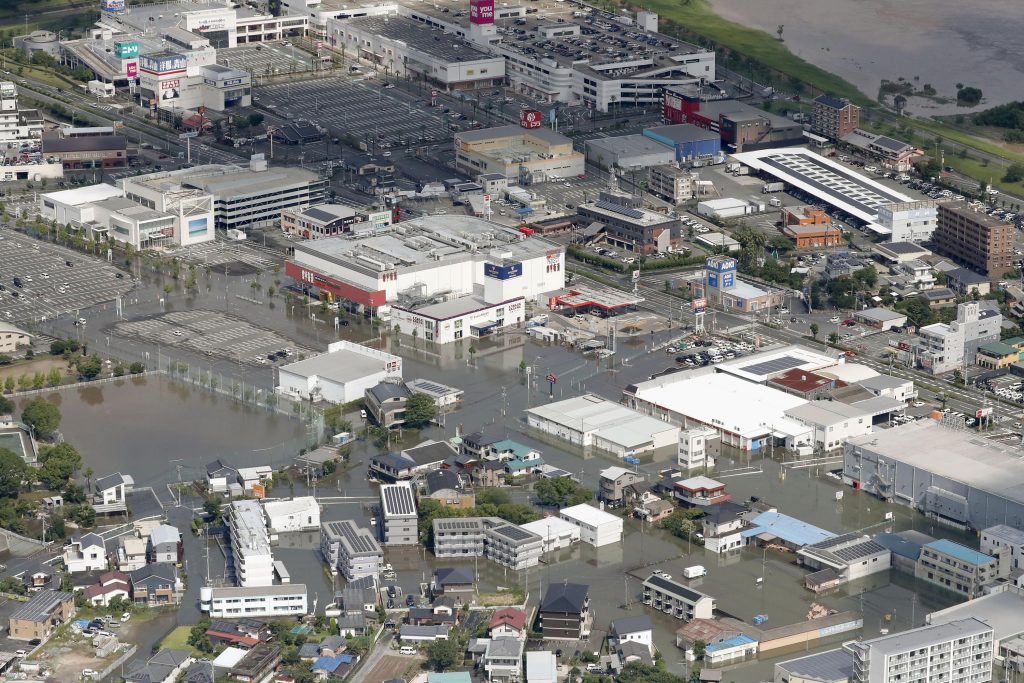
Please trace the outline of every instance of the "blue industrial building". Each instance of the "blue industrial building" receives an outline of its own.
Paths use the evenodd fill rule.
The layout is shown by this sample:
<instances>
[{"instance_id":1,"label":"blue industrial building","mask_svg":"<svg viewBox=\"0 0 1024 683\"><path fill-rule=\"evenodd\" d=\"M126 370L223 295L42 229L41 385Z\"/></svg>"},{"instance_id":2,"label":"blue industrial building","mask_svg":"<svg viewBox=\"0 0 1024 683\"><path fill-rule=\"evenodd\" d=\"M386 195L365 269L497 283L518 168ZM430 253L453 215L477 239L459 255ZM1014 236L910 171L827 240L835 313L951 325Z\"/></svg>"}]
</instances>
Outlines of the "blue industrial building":
<instances>
[{"instance_id":1,"label":"blue industrial building","mask_svg":"<svg viewBox=\"0 0 1024 683\"><path fill-rule=\"evenodd\" d=\"M643 132L644 136L675 149L675 160L680 161L716 155L721 152L721 139L718 133L701 128L691 124L677 124L646 128Z\"/></svg>"}]
</instances>

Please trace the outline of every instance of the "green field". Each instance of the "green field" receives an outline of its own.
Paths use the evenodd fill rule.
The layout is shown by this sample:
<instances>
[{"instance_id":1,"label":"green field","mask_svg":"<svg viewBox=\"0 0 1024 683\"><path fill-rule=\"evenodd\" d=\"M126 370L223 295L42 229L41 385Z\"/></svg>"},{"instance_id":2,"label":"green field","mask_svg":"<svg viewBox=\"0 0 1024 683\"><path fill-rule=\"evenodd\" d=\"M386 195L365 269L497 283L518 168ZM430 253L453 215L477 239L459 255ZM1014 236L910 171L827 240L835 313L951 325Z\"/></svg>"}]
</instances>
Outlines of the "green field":
<instances>
[{"instance_id":1,"label":"green field","mask_svg":"<svg viewBox=\"0 0 1024 683\"><path fill-rule=\"evenodd\" d=\"M706 38L721 47L727 48L759 62L772 69L792 77L819 91L846 97L863 106L872 104L871 100L850 83L807 62L791 53L783 42L763 31L743 26L724 19L716 14L707 0L642 0L643 8L657 12L661 18L679 25L684 31Z\"/></svg>"}]
</instances>

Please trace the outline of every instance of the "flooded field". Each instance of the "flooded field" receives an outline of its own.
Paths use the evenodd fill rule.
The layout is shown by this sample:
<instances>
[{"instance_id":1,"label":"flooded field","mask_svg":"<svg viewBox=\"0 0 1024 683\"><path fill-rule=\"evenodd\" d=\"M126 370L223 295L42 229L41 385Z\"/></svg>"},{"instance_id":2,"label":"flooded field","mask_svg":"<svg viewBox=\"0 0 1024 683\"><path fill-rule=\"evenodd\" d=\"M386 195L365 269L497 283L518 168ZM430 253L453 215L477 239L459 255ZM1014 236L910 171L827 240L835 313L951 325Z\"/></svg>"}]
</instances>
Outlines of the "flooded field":
<instances>
[{"instance_id":1,"label":"flooded field","mask_svg":"<svg viewBox=\"0 0 1024 683\"><path fill-rule=\"evenodd\" d=\"M1024 13L1018 0L982 0L970 4L952 0L841 0L711 0L715 11L728 20L759 28L774 36L778 25L783 24L785 44L796 55L853 83L869 97L876 98L882 79L894 81L902 77L919 89L926 83L932 85L940 97L952 98L953 102L945 105L914 97L908 106L916 114L926 115L960 113L973 110L958 108L955 103L956 83L978 87L985 93L982 109L1018 99L1024 75L1024 46L1018 38L1024 29Z\"/></svg>"}]
</instances>

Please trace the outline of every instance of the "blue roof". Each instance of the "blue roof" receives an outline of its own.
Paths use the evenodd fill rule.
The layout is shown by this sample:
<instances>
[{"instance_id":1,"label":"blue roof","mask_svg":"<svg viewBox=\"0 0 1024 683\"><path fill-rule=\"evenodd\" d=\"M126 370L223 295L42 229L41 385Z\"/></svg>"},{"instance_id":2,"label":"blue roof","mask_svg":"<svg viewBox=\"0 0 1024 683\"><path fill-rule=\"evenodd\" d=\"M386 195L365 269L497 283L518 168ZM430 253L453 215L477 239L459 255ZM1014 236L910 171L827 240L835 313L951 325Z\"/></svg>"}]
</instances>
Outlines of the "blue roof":
<instances>
[{"instance_id":1,"label":"blue roof","mask_svg":"<svg viewBox=\"0 0 1024 683\"><path fill-rule=\"evenodd\" d=\"M873 540L891 551L893 554L913 560L916 562L919 558L922 546L918 543L893 533L879 533L874 536Z\"/></svg>"},{"instance_id":2,"label":"blue roof","mask_svg":"<svg viewBox=\"0 0 1024 683\"><path fill-rule=\"evenodd\" d=\"M334 672L341 664L351 664L354 660L353 655L342 654L333 656L322 656L315 660L312 666L313 671L320 670L330 672Z\"/></svg>"},{"instance_id":3,"label":"blue roof","mask_svg":"<svg viewBox=\"0 0 1024 683\"><path fill-rule=\"evenodd\" d=\"M959 560L972 565L982 565L992 562L995 558L947 539L941 539L926 544L924 547L938 551L949 555Z\"/></svg>"},{"instance_id":4,"label":"blue roof","mask_svg":"<svg viewBox=\"0 0 1024 683\"><path fill-rule=\"evenodd\" d=\"M773 511L767 511L752 519L753 528L745 530L740 534L745 538L758 535L762 533L769 533L788 543L799 546L810 545L834 537L836 534L789 516Z\"/></svg>"},{"instance_id":5,"label":"blue roof","mask_svg":"<svg viewBox=\"0 0 1024 683\"><path fill-rule=\"evenodd\" d=\"M728 649L734 647L756 644L758 642L746 635L741 634L731 638L718 642L706 645L706 651L711 652Z\"/></svg>"}]
</instances>

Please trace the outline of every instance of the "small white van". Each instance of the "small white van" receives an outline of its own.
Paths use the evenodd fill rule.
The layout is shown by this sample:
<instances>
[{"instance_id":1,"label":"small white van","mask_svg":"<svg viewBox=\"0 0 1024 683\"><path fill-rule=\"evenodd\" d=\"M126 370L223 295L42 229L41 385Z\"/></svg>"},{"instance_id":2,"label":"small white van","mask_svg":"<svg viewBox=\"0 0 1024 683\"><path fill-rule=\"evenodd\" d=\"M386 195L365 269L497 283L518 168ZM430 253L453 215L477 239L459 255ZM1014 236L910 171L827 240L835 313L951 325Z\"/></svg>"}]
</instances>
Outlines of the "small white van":
<instances>
[{"instance_id":1,"label":"small white van","mask_svg":"<svg viewBox=\"0 0 1024 683\"><path fill-rule=\"evenodd\" d=\"M401 655L412 655L416 654L416 649L410 646L402 646L399 651Z\"/></svg>"}]
</instances>

